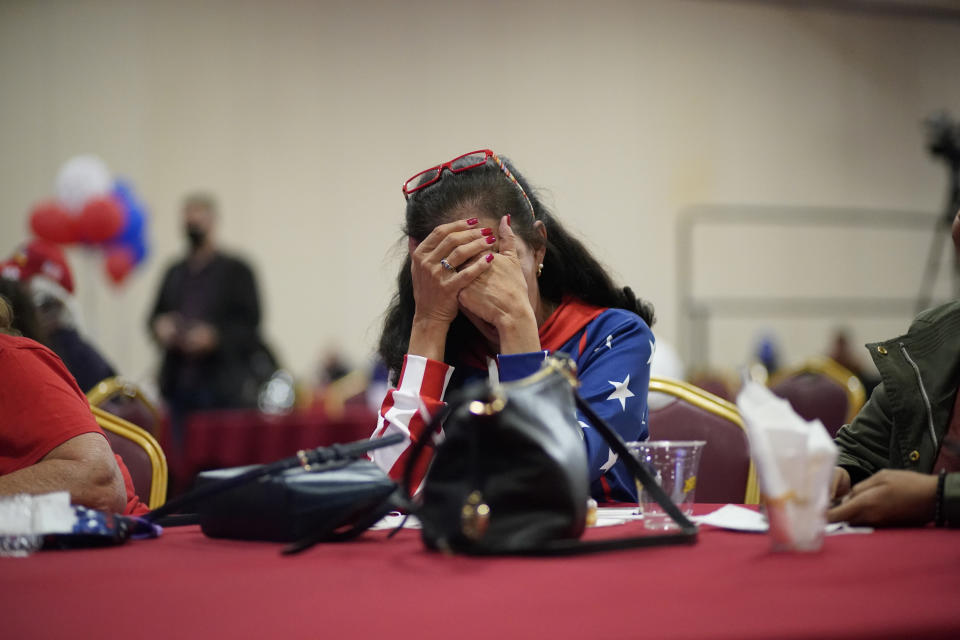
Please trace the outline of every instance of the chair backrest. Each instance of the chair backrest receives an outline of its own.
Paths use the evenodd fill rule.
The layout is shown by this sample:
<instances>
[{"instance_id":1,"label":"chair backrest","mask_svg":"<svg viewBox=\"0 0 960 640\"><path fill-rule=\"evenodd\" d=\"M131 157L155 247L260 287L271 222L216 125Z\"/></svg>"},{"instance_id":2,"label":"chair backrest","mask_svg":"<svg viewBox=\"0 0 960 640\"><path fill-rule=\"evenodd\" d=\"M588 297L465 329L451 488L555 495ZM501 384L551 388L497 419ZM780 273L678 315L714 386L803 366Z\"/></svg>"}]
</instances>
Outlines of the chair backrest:
<instances>
[{"instance_id":1,"label":"chair backrest","mask_svg":"<svg viewBox=\"0 0 960 640\"><path fill-rule=\"evenodd\" d=\"M695 496L696 502L757 504L760 500L756 471L750 456L749 443L744 425L736 406L689 383L654 377L650 381L649 392L657 392L673 398L672 402L650 411L648 426L651 440L706 440L701 459Z\"/></svg>"},{"instance_id":2,"label":"chair backrest","mask_svg":"<svg viewBox=\"0 0 960 640\"><path fill-rule=\"evenodd\" d=\"M154 509L162 505L166 499L168 471L166 458L159 444L149 433L133 424L96 407L91 407L93 414L106 436L114 452L122 458L130 473L137 495L146 500L149 507Z\"/></svg>"},{"instance_id":3,"label":"chair backrest","mask_svg":"<svg viewBox=\"0 0 960 640\"><path fill-rule=\"evenodd\" d=\"M95 385L87 394L87 398L92 406L101 408L112 414L132 423L146 431L159 440L162 434L163 418L161 413L154 403L150 401L137 385L120 377L112 377L104 380Z\"/></svg>"},{"instance_id":4,"label":"chair backrest","mask_svg":"<svg viewBox=\"0 0 960 640\"><path fill-rule=\"evenodd\" d=\"M806 420L819 419L833 438L841 427L853 420L865 402L865 391L861 382L854 374L831 359L824 357L818 357L809 360L799 367L775 376L769 387L776 395L789 401L796 412Z\"/></svg>"}]
</instances>

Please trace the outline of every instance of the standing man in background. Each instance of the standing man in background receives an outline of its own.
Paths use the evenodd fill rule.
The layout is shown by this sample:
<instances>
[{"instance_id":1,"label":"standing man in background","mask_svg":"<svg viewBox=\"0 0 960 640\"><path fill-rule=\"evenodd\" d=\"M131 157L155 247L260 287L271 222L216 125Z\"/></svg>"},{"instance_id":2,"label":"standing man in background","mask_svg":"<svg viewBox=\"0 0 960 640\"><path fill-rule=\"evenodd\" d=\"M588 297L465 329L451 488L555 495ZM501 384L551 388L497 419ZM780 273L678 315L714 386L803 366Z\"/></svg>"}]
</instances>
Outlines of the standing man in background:
<instances>
[{"instance_id":1,"label":"standing man in background","mask_svg":"<svg viewBox=\"0 0 960 640\"><path fill-rule=\"evenodd\" d=\"M163 360L159 383L160 390L170 409L175 443L180 447L183 443L185 420L190 413L201 410L255 406L260 383L269 377L275 368L275 362L259 338L260 306L254 274L242 259L222 253L216 246L215 231L218 213L214 199L207 194L193 194L185 199L183 207L184 234L189 246L187 255L167 269L149 320L149 331L163 351Z\"/></svg>"}]
</instances>

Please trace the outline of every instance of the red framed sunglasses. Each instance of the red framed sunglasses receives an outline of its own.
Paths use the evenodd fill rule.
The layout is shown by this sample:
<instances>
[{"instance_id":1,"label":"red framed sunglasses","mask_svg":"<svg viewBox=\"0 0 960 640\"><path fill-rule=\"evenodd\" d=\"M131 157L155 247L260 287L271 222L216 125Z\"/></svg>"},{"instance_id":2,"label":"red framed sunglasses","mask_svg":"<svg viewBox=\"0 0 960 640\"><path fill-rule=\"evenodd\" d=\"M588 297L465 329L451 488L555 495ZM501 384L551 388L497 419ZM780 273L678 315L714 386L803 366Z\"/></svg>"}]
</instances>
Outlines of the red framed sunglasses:
<instances>
[{"instance_id":1,"label":"red framed sunglasses","mask_svg":"<svg viewBox=\"0 0 960 640\"><path fill-rule=\"evenodd\" d=\"M504 174L517 186L535 218L536 214L531 201L523 188L504 163L492 150L484 149L463 154L447 162L419 172L403 183L402 189L405 199L409 199L412 194L439 181L445 168L454 173L460 173L486 164L487 160L492 158Z\"/></svg>"}]
</instances>

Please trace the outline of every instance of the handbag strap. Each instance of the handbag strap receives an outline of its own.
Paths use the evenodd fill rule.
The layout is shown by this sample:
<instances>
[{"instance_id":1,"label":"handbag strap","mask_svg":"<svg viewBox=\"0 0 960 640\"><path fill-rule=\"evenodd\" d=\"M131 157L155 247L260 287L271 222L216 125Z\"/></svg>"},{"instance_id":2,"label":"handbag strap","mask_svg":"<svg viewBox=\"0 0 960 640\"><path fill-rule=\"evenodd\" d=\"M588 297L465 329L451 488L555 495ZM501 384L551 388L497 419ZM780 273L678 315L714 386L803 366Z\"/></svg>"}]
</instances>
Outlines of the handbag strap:
<instances>
[{"instance_id":1,"label":"handbag strap","mask_svg":"<svg viewBox=\"0 0 960 640\"><path fill-rule=\"evenodd\" d=\"M627 468L671 518L674 522L680 526L682 532L696 534L697 527L677 506L667 495L645 467L629 452L624 441L614 429L610 427L574 389L576 405L593 426L604 438L606 442Z\"/></svg>"},{"instance_id":2,"label":"handbag strap","mask_svg":"<svg viewBox=\"0 0 960 640\"><path fill-rule=\"evenodd\" d=\"M576 539L552 541L535 547L509 552L510 555L560 556L593 553L646 547L691 544L696 544L698 537L698 528L671 500L643 465L630 453L621 437L592 408L573 387L576 406L596 429L633 475L680 527L677 532L616 538L607 540L587 541ZM504 555L502 551L490 555Z\"/></svg>"}]
</instances>

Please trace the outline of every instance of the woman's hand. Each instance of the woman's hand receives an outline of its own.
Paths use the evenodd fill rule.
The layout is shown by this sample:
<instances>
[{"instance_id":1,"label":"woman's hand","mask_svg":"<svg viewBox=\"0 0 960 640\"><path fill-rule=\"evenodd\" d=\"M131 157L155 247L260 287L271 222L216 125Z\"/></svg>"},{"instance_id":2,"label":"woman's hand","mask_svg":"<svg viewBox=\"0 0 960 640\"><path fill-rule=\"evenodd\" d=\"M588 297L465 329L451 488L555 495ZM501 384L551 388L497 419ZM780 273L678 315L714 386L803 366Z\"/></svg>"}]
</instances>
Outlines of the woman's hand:
<instances>
[{"instance_id":1,"label":"woman's hand","mask_svg":"<svg viewBox=\"0 0 960 640\"><path fill-rule=\"evenodd\" d=\"M494 238L492 230L479 228L477 218L438 225L419 245L413 238L408 239L415 306L414 324L408 353L443 360L447 329L459 311L457 296L461 290L490 268L493 255L490 251Z\"/></svg>"},{"instance_id":2,"label":"woman's hand","mask_svg":"<svg viewBox=\"0 0 960 640\"><path fill-rule=\"evenodd\" d=\"M852 487L849 493L840 505L828 510L827 517L830 522L846 521L855 524L882 526L924 525L934 518L936 492L938 479L936 475L923 474L911 471L884 469Z\"/></svg>"},{"instance_id":3,"label":"woman's hand","mask_svg":"<svg viewBox=\"0 0 960 640\"><path fill-rule=\"evenodd\" d=\"M847 495L851 489L851 479L849 473L846 469L839 467L835 467L831 485L831 501L836 501Z\"/></svg>"},{"instance_id":4,"label":"woman's hand","mask_svg":"<svg viewBox=\"0 0 960 640\"><path fill-rule=\"evenodd\" d=\"M475 323L479 321L491 325L496 329L499 339L499 350L500 354L522 353L541 350L536 316L530 300L527 281L523 271L517 248L517 239L504 216L499 225L499 253L496 260L492 262L489 269L460 291L459 296L460 305Z\"/></svg>"}]
</instances>

